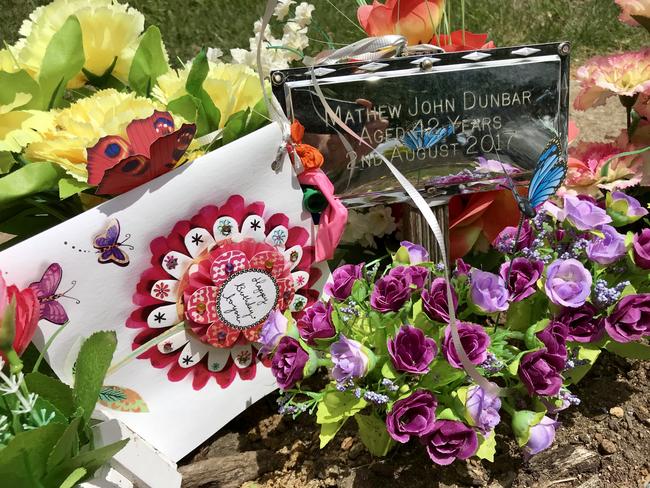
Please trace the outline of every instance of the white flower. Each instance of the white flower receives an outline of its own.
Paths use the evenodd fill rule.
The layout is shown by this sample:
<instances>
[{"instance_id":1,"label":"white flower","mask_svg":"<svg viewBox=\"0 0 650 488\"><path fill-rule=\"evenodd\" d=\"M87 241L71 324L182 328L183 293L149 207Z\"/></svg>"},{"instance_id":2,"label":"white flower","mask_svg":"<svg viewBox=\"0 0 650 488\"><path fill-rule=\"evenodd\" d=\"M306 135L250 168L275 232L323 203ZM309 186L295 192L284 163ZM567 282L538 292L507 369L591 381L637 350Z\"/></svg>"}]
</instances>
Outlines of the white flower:
<instances>
[{"instance_id":1,"label":"white flower","mask_svg":"<svg viewBox=\"0 0 650 488\"><path fill-rule=\"evenodd\" d=\"M394 219L392 215L391 208L387 206L377 206L372 208L370 212L366 216L366 221L369 228L375 236L380 237L387 235L395 231L397 227Z\"/></svg>"},{"instance_id":2,"label":"white flower","mask_svg":"<svg viewBox=\"0 0 650 488\"><path fill-rule=\"evenodd\" d=\"M366 212L362 211L349 210L348 217L348 222L342 240L343 243L352 244L358 244L363 247L376 248L375 237L380 237L390 234L395 231L397 227L392 215L390 207L382 206L376 206Z\"/></svg>"},{"instance_id":3,"label":"white flower","mask_svg":"<svg viewBox=\"0 0 650 488\"><path fill-rule=\"evenodd\" d=\"M224 53L221 49L217 48L208 48L207 51L207 58L209 62L215 63L219 62Z\"/></svg>"},{"instance_id":4,"label":"white flower","mask_svg":"<svg viewBox=\"0 0 650 488\"><path fill-rule=\"evenodd\" d=\"M287 22L283 28L284 34L282 40L282 45L302 52L309 44L309 40L307 36L308 27L301 27L297 22Z\"/></svg>"},{"instance_id":5,"label":"white flower","mask_svg":"<svg viewBox=\"0 0 650 488\"><path fill-rule=\"evenodd\" d=\"M312 13L315 9L315 6L310 4L306 2L303 2L295 8L295 16L292 20L298 23L302 27L309 25L311 23Z\"/></svg>"},{"instance_id":6,"label":"white flower","mask_svg":"<svg viewBox=\"0 0 650 488\"><path fill-rule=\"evenodd\" d=\"M274 11L274 15L278 20L282 21L286 18L289 13L291 6L296 3L294 0L279 0Z\"/></svg>"}]
</instances>

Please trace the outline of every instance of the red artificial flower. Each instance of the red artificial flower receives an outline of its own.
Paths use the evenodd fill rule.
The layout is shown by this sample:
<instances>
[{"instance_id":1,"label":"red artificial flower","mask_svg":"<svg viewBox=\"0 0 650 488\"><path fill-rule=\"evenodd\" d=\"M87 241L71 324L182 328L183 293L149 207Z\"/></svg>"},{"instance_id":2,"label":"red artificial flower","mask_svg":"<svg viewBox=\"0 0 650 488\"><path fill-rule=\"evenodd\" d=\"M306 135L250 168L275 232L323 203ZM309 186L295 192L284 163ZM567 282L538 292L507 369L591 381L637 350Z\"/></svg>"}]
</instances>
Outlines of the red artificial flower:
<instances>
[{"instance_id":1,"label":"red artificial flower","mask_svg":"<svg viewBox=\"0 0 650 488\"><path fill-rule=\"evenodd\" d=\"M487 42L488 34L477 34L469 31L457 30L448 35L440 34L434 35L430 43L441 47L447 52L466 51L470 50L489 49L496 47L493 41Z\"/></svg>"}]
</instances>

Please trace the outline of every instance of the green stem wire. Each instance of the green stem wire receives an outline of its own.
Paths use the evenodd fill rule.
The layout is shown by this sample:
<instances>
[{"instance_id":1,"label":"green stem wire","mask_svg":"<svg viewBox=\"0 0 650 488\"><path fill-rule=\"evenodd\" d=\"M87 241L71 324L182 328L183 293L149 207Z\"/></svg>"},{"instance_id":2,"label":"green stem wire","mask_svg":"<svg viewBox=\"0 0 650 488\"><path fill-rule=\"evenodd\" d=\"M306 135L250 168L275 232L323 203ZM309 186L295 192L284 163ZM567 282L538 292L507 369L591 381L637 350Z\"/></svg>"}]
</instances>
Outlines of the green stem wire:
<instances>
[{"instance_id":1,"label":"green stem wire","mask_svg":"<svg viewBox=\"0 0 650 488\"><path fill-rule=\"evenodd\" d=\"M45 344L43 349L41 350L36 362L33 367L32 372L37 372L43 359L45 354L51 345L58 335L62 332L65 327L69 322L67 322L60 326L52 335Z\"/></svg>"},{"instance_id":2,"label":"green stem wire","mask_svg":"<svg viewBox=\"0 0 650 488\"><path fill-rule=\"evenodd\" d=\"M293 53L297 55L302 59L304 58L304 54L302 51L292 48L286 46L278 45L269 45L265 47L268 49L285 50Z\"/></svg>"},{"instance_id":3,"label":"green stem wire","mask_svg":"<svg viewBox=\"0 0 650 488\"><path fill-rule=\"evenodd\" d=\"M461 0L461 21L462 35L462 39L463 45L466 45L465 34L465 0Z\"/></svg>"}]
</instances>

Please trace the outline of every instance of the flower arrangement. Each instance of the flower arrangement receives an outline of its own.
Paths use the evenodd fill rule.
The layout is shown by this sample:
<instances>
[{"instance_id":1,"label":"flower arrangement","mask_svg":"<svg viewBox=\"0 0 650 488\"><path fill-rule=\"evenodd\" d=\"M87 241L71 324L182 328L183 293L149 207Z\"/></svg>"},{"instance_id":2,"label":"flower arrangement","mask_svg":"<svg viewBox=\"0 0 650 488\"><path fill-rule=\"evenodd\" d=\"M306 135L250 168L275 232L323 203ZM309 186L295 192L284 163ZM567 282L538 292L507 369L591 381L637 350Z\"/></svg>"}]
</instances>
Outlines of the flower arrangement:
<instances>
[{"instance_id":1,"label":"flower arrangement","mask_svg":"<svg viewBox=\"0 0 650 488\"><path fill-rule=\"evenodd\" d=\"M650 347L642 341L650 335L648 279L650 264L650 230L619 232L648 214L637 200L621 192L612 192L602 209L591 199L564 195L562 207L547 203L530 222L526 222L518 242L514 243L515 227L506 227L492 244L504 256L495 270L473 268L459 258L450 282L452 303L448 299L442 264L431 263L425 249L405 241L386 266L381 266L381 260L366 264L346 264L336 269L325 291L329 298L315 303L296 321L277 313L262 328L263 351L272 355L272 371L282 391L280 411L295 416L305 412L314 413L321 428L321 447L329 442L347 419L355 417L360 437L372 454L385 456L395 443L419 440L434 463L444 465L474 456L492 461L496 444L494 430L508 417L517 443L528 457L550 447L560 422L557 413L580 401L568 389L586 374L603 349L628 357L650 358ZM485 380L479 385L465 368L453 340L450 310L458 317L457 331L467 359ZM314 391L306 379L324 367L328 383ZM498 385L501 395L496 395L492 388Z\"/></svg>"}]
</instances>

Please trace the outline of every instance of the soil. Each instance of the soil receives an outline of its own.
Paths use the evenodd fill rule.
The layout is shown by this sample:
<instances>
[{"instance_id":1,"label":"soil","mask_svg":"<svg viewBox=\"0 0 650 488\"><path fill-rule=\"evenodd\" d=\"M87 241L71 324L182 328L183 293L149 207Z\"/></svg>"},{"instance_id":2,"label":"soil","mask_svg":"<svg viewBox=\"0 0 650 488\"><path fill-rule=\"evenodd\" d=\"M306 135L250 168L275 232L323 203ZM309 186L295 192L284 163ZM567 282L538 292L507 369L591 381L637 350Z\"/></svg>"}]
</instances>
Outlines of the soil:
<instances>
[{"instance_id":1,"label":"soil","mask_svg":"<svg viewBox=\"0 0 650 488\"><path fill-rule=\"evenodd\" d=\"M187 466L219 453L218 445L226 439L236 437L235 450L244 453L252 451L277 453L279 460L271 471L258 474L255 480L231 480L225 485L217 479L196 484L187 482L183 486L262 488L320 488L324 487L365 488L384 486L413 488L478 486L485 487L542 487L569 488L625 487L650 488L650 393L649 388L650 364L621 358L605 353L581 383L572 389L581 399L580 405L561 412L558 419L561 424L552 447L526 462L512 439L508 423L504 422L497 427L498 445L494 463L474 460L463 462L459 461L447 467L436 466L429 460L424 449L415 442L397 446L386 459L372 457L357 437L355 421L349 421L325 449L319 450L319 430L313 418L305 414L296 420L276 414L276 394L271 395L254 405L231 422L220 432L180 463ZM184 466L181 471L193 468Z\"/></svg>"}]
</instances>

